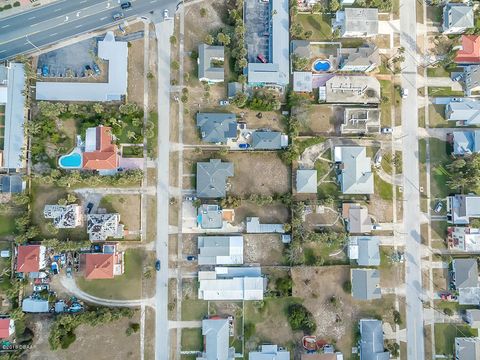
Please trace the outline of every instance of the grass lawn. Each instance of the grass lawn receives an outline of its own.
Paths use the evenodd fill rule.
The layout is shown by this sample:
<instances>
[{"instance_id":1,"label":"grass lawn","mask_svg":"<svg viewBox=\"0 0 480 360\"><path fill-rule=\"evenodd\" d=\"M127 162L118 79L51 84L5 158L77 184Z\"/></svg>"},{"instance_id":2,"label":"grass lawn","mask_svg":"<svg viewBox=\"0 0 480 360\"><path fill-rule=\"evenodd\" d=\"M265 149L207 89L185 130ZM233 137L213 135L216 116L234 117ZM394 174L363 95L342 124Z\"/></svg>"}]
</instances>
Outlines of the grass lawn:
<instances>
[{"instance_id":1,"label":"grass lawn","mask_svg":"<svg viewBox=\"0 0 480 360\"><path fill-rule=\"evenodd\" d=\"M435 348L436 354L453 355L454 353L454 342L455 337L464 337L477 336L477 331L473 329L466 325L450 324L445 324L435 324L434 330L435 334Z\"/></svg>"},{"instance_id":2,"label":"grass lawn","mask_svg":"<svg viewBox=\"0 0 480 360\"><path fill-rule=\"evenodd\" d=\"M193 328L191 329L182 329L181 340L181 347L182 351L203 351L203 339L202 332L201 328Z\"/></svg>"},{"instance_id":3,"label":"grass lawn","mask_svg":"<svg viewBox=\"0 0 480 360\"><path fill-rule=\"evenodd\" d=\"M317 169L317 179L319 180L328 173L331 169L330 163L329 163L326 161L321 160L317 160L314 165L315 169L316 171Z\"/></svg>"},{"instance_id":4,"label":"grass lawn","mask_svg":"<svg viewBox=\"0 0 480 360\"><path fill-rule=\"evenodd\" d=\"M323 137L317 136L319 137L313 137L308 139L302 140L298 140L296 143L298 147L299 151L299 154L302 154L307 148L317 144L323 143L325 140L325 138Z\"/></svg>"},{"instance_id":5,"label":"grass lawn","mask_svg":"<svg viewBox=\"0 0 480 360\"><path fill-rule=\"evenodd\" d=\"M454 91L449 87L428 87L428 95L431 96L435 97L450 96L456 96L460 97L464 96L464 95L463 91Z\"/></svg>"},{"instance_id":6,"label":"grass lawn","mask_svg":"<svg viewBox=\"0 0 480 360\"><path fill-rule=\"evenodd\" d=\"M445 105L435 104L430 104L429 107L429 126L432 127L455 127L455 122L453 121L446 121L445 116Z\"/></svg>"},{"instance_id":7,"label":"grass lawn","mask_svg":"<svg viewBox=\"0 0 480 360\"><path fill-rule=\"evenodd\" d=\"M141 146L123 146L122 149L122 157L127 158L142 158L143 156L143 147Z\"/></svg>"},{"instance_id":8,"label":"grass lawn","mask_svg":"<svg viewBox=\"0 0 480 360\"><path fill-rule=\"evenodd\" d=\"M101 200L99 204L99 208L105 208L108 213L114 213L116 212L120 214L121 221L125 226L126 230L134 231L138 231L140 228L140 222L141 202L140 195L105 195Z\"/></svg>"},{"instance_id":9,"label":"grass lawn","mask_svg":"<svg viewBox=\"0 0 480 360\"><path fill-rule=\"evenodd\" d=\"M432 197L439 198L443 198L447 196L451 191L446 183L449 178L448 172L445 167L450 161L447 151L451 151L451 146L447 142L434 138L429 139L430 149L431 171L431 193Z\"/></svg>"},{"instance_id":10,"label":"grass lawn","mask_svg":"<svg viewBox=\"0 0 480 360\"><path fill-rule=\"evenodd\" d=\"M208 302L203 300L193 299L186 299L182 301L182 308L181 310L182 320L185 321L201 320L208 315Z\"/></svg>"},{"instance_id":11,"label":"grass lawn","mask_svg":"<svg viewBox=\"0 0 480 360\"><path fill-rule=\"evenodd\" d=\"M439 66L440 67L431 67L427 68L427 76L430 77L450 77L450 72L448 71L444 68Z\"/></svg>"},{"instance_id":12,"label":"grass lawn","mask_svg":"<svg viewBox=\"0 0 480 360\"><path fill-rule=\"evenodd\" d=\"M390 201L393 199L393 186L390 184L384 181L376 174L375 173L374 178L375 193L377 193L383 200Z\"/></svg>"},{"instance_id":13,"label":"grass lawn","mask_svg":"<svg viewBox=\"0 0 480 360\"><path fill-rule=\"evenodd\" d=\"M14 215L0 215L0 236L10 235L14 233L15 228L14 219Z\"/></svg>"},{"instance_id":14,"label":"grass lawn","mask_svg":"<svg viewBox=\"0 0 480 360\"><path fill-rule=\"evenodd\" d=\"M393 85L390 81L386 80L380 80L380 85L382 98L387 100L383 101L380 105L381 112L380 113L381 118L380 118L382 126L390 127L392 124L392 101L394 93Z\"/></svg>"},{"instance_id":15,"label":"grass lawn","mask_svg":"<svg viewBox=\"0 0 480 360\"><path fill-rule=\"evenodd\" d=\"M311 41L329 41L332 39L331 18L328 14L298 14L295 18L295 22L300 23L303 27L304 31L312 31L313 35L308 39Z\"/></svg>"},{"instance_id":16,"label":"grass lawn","mask_svg":"<svg viewBox=\"0 0 480 360\"><path fill-rule=\"evenodd\" d=\"M432 221L431 224L431 234L433 239L438 239L443 241L445 239L447 231L448 224L447 221Z\"/></svg>"},{"instance_id":17,"label":"grass lawn","mask_svg":"<svg viewBox=\"0 0 480 360\"><path fill-rule=\"evenodd\" d=\"M87 280L82 277L77 278L77 283L80 289L94 296L107 299L116 299L120 300L125 299L139 299L141 295L142 270L144 259L146 255L144 251L140 249L128 249L125 254L125 271L123 275L117 276L113 279Z\"/></svg>"},{"instance_id":18,"label":"grass lawn","mask_svg":"<svg viewBox=\"0 0 480 360\"><path fill-rule=\"evenodd\" d=\"M427 21L429 20L433 22L440 22L442 21L443 7L439 5L440 6L427 6Z\"/></svg>"},{"instance_id":19,"label":"grass lawn","mask_svg":"<svg viewBox=\"0 0 480 360\"><path fill-rule=\"evenodd\" d=\"M153 123L154 124L153 131L153 135L152 137L148 137L148 132L147 135L147 153L150 158L156 158L157 154L157 149L158 127L158 116L157 112L151 111L148 116L148 121Z\"/></svg>"},{"instance_id":20,"label":"grass lawn","mask_svg":"<svg viewBox=\"0 0 480 360\"><path fill-rule=\"evenodd\" d=\"M321 183L317 188L317 195L319 199L324 199L328 197L334 197L334 198L340 195L340 191L339 187L336 183L332 182L324 182L326 183Z\"/></svg>"}]
</instances>

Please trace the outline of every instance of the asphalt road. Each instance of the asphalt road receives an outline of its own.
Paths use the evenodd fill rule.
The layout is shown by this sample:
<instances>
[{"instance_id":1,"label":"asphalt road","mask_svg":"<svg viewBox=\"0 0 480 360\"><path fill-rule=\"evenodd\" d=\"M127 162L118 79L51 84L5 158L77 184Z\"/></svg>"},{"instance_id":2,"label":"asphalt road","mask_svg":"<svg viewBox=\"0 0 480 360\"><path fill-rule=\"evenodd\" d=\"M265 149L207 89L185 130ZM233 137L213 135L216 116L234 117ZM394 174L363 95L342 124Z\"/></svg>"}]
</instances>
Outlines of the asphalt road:
<instances>
[{"instance_id":1,"label":"asphalt road","mask_svg":"<svg viewBox=\"0 0 480 360\"><path fill-rule=\"evenodd\" d=\"M404 206L409 211L404 211L404 224L406 271L405 279L406 285L406 315L407 345L407 360L420 360L425 358L424 347L424 333L423 294L421 264L420 205L419 160L418 131L417 82L417 56L418 52L416 38L416 8L414 0L400 0L400 43L405 49L405 59L401 75L402 87L408 90L409 95L402 100L402 130L404 186L403 190Z\"/></svg>"},{"instance_id":2,"label":"asphalt road","mask_svg":"<svg viewBox=\"0 0 480 360\"><path fill-rule=\"evenodd\" d=\"M124 19L116 21L112 18L115 13L123 12L126 20L148 14L153 11L156 18L163 16L164 9L169 9L169 15L173 16L178 0L131 0L132 4L131 8L124 10L120 8L118 0L103 1L93 0L59 0L57 2L9 17L4 18L0 20L0 60L8 59L17 55L33 52L52 44L101 28L121 23Z\"/></svg>"}]
</instances>

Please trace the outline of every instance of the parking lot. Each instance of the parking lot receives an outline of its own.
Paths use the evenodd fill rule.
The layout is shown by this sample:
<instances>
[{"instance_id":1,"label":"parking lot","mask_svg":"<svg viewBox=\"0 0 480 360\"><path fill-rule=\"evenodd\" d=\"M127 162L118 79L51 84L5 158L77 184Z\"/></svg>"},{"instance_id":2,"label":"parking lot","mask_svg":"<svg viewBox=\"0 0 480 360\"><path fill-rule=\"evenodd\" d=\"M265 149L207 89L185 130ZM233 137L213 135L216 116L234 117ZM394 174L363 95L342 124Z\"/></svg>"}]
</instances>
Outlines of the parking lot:
<instances>
[{"instance_id":1,"label":"parking lot","mask_svg":"<svg viewBox=\"0 0 480 360\"><path fill-rule=\"evenodd\" d=\"M57 49L43 54L39 56L37 68L37 74L50 78L82 78L87 76L87 68L93 74L94 62L101 69L106 68L103 60L97 58L97 41L103 39L101 38L93 38L81 41L68 46ZM100 76L106 76L106 71L101 71Z\"/></svg>"},{"instance_id":2,"label":"parking lot","mask_svg":"<svg viewBox=\"0 0 480 360\"><path fill-rule=\"evenodd\" d=\"M245 37L245 42L247 45L247 59L249 63L260 62L257 58L258 55L263 55L267 61L270 61L269 55L270 24L270 10L268 2L258 1L245 2L245 12L244 16L246 32Z\"/></svg>"}]
</instances>

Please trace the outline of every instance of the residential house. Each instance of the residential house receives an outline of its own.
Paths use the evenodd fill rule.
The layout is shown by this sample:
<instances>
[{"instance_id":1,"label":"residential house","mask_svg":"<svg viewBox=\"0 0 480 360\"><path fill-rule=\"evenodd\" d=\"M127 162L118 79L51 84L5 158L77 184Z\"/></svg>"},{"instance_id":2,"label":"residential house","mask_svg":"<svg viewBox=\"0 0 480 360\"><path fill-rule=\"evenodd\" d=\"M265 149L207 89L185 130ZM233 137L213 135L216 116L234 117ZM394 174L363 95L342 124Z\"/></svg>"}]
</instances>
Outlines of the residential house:
<instances>
[{"instance_id":1,"label":"residential house","mask_svg":"<svg viewBox=\"0 0 480 360\"><path fill-rule=\"evenodd\" d=\"M480 337L455 337L455 360L467 360L480 359Z\"/></svg>"},{"instance_id":2,"label":"residential house","mask_svg":"<svg viewBox=\"0 0 480 360\"><path fill-rule=\"evenodd\" d=\"M262 276L260 267L216 267L214 271L198 271L198 277L199 283L198 298L205 300L263 300L263 294L265 287L265 280Z\"/></svg>"},{"instance_id":3,"label":"residential house","mask_svg":"<svg viewBox=\"0 0 480 360\"><path fill-rule=\"evenodd\" d=\"M461 65L476 64L480 64L480 36L476 35L462 35L461 40L461 48L458 50L454 59L454 62Z\"/></svg>"},{"instance_id":4,"label":"residential house","mask_svg":"<svg viewBox=\"0 0 480 360\"><path fill-rule=\"evenodd\" d=\"M447 197L447 221L455 225L468 225L471 218L480 218L480 196L475 195L471 195L455 194Z\"/></svg>"},{"instance_id":5,"label":"residential house","mask_svg":"<svg viewBox=\"0 0 480 360\"><path fill-rule=\"evenodd\" d=\"M299 169L296 173L296 189L297 193L302 194L317 194L317 172L315 169L311 170L306 170Z\"/></svg>"},{"instance_id":6,"label":"residential house","mask_svg":"<svg viewBox=\"0 0 480 360\"><path fill-rule=\"evenodd\" d=\"M260 221L259 217L247 217L246 220L246 233L281 233L281 234L285 233L284 224L270 224L260 223Z\"/></svg>"},{"instance_id":7,"label":"residential house","mask_svg":"<svg viewBox=\"0 0 480 360\"><path fill-rule=\"evenodd\" d=\"M462 101L451 101L446 105L445 110L445 117L447 121L455 121L457 125L461 125L465 126L474 125L480 124L480 102L473 99L464 98Z\"/></svg>"},{"instance_id":8,"label":"residential house","mask_svg":"<svg viewBox=\"0 0 480 360\"><path fill-rule=\"evenodd\" d=\"M463 68L463 76L464 80L465 92L466 96L471 96L473 92L477 92L480 91L480 65L469 65L464 67Z\"/></svg>"},{"instance_id":9,"label":"residential house","mask_svg":"<svg viewBox=\"0 0 480 360\"><path fill-rule=\"evenodd\" d=\"M455 287L458 292L458 300L460 305L478 305L480 302L480 291L478 277L478 267L476 259L454 259L452 262L452 277Z\"/></svg>"},{"instance_id":10,"label":"residential house","mask_svg":"<svg viewBox=\"0 0 480 360\"><path fill-rule=\"evenodd\" d=\"M313 88L313 76L312 72L304 71L296 71L294 72L293 73L293 91L298 92L312 92Z\"/></svg>"},{"instance_id":11,"label":"residential house","mask_svg":"<svg viewBox=\"0 0 480 360\"><path fill-rule=\"evenodd\" d=\"M201 356L197 357L196 360L235 360L235 348L230 346L230 324L228 319L216 318L211 318L202 320L202 334L204 338L204 350Z\"/></svg>"},{"instance_id":12,"label":"residential house","mask_svg":"<svg viewBox=\"0 0 480 360\"><path fill-rule=\"evenodd\" d=\"M465 312L465 319L466 321L470 326L472 328L480 329L480 309L466 309Z\"/></svg>"},{"instance_id":13,"label":"residential house","mask_svg":"<svg viewBox=\"0 0 480 360\"><path fill-rule=\"evenodd\" d=\"M268 33L258 33L258 29L247 25L251 19L258 19L258 1L254 0L246 0L244 8L244 21L247 27L245 36L248 60L247 73L248 84L253 86L262 85L286 87L289 83L289 77L290 73L289 68L290 63L289 52L289 0L269 0L265 15L268 19L265 21L268 25ZM259 62L257 44L265 42L266 39L268 43L266 47L269 52L264 54L266 62Z\"/></svg>"},{"instance_id":14,"label":"residential house","mask_svg":"<svg viewBox=\"0 0 480 360\"><path fill-rule=\"evenodd\" d=\"M444 34L459 34L463 33L468 29L475 27L474 22L474 13L473 6L468 5L460 3L447 3L443 9L443 17L442 30Z\"/></svg>"},{"instance_id":15,"label":"residential house","mask_svg":"<svg viewBox=\"0 0 480 360\"><path fill-rule=\"evenodd\" d=\"M226 196L227 184L227 179L234 175L234 168L233 163L223 162L219 159L210 159L210 162L198 162L197 167L196 184L197 196L200 198L222 198Z\"/></svg>"},{"instance_id":16,"label":"residential house","mask_svg":"<svg viewBox=\"0 0 480 360\"><path fill-rule=\"evenodd\" d=\"M14 321L12 318L8 317L3 317L5 318L0 318L0 339L7 339L11 337L15 332L15 326Z\"/></svg>"},{"instance_id":17,"label":"residential house","mask_svg":"<svg viewBox=\"0 0 480 360\"><path fill-rule=\"evenodd\" d=\"M25 74L24 65L20 63L11 63L7 62L6 65L0 65L0 108L3 108L2 113L4 118L2 122L3 128L2 132L3 142L0 146L0 169L9 169L14 170L24 168L24 162L25 140L24 132L25 110L25 97L24 93L25 85Z\"/></svg>"},{"instance_id":18,"label":"residential house","mask_svg":"<svg viewBox=\"0 0 480 360\"><path fill-rule=\"evenodd\" d=\"M361 319L359 324L361 337L359 346L360 350L360 360L390 360L390 353L387 351L385 351L384 344L384 338L382 326L382 321L374 319Z\"/></svg>"},{"instance_id":19,"label":"residential house","mask_svg":"<svg viewBox=\"0 0 480 360\"><path fill-rule=\"evenodd\" d=\"M335 75L326 81L324 89L325 93L325 100L327 103L370 104L377 104L380 102L381 90L379 81L375 77L363 75ZM322 86L319 91L324 88Z\"/></svg>"},{"instance_id":20,"label":"residential house","mask_svg":"<svg viewBox=\"0 0 480 360\"><path fill-rule=\"evenodd\" d=\"M378 9L374 8L346 8L343 10L336 11L335 17L332 21L332 29L339 29L340 33L340 37L344 38L353 37L359 37L363 38L375 36L378 34Z\"/></svg>"},{"instance_id":21,"label":"residential house","mask_svg":"<svg viewBox=\"0 0 480 360\"><path fill-rule=\"evenodd\" d=\"M106 279L112 279L116 276L122 275L124 272L124 252L117 251L116 246L111 244L103 246L103 253L87 253L81 255L80 266L83 271L85 279L89 280Z\"/></svg>"},{"instance_id":22,"label":"residential house","mask_svg":"<svg viewBox=\"0 0 480 360\"><path fill-rule=\"evenodd\" d=\"M203 43L198 45L198 56L197 60L198 66L198 77L199 81L205 81L211 83L216 83L224 81L224 46L216 46L208 45Z\"/></svg>"},{"instance_id":23,"label":"residential house","mask_svg":"<svg viewBox=\"0 0 480 360\"><path fill-rule=\"evenodd\" d=\"M290 352L281 348L277 345L261 345L259 351L253 351L249 352L248 360L252 360L290 360Z\"/></svg>"},{"instance_id":24,"label":"residential house","mask_svg":"<svg viewBox=\"0 0 480 360\"><path fill-rule=\"evenodd\" d=\"M68 205L45 205L44 210L44 217L47 219L53 219L53 224L56 228L61 229L65 229L74 228L83 225L83 216L82 207L77 204L70 204Z\"/></svg>"},{"instance_id":25,"label":"residential house","mask_svg":"<svg viewBox=\"0 0 480 360\"><path fill-rule=\"evenodd\" d=\"M447 242L449 250L465 252L472 253L480 252L480 229L476 228L466 227L447 227Z\"/></svg>"},{"instance_id":26,"label":"residential house","mask_svg":"<svg viewBox=\"0 0 480 360\"><path fill-rule=\"evenodd\" d=\"M198 265L238 265L243 264L243 248L244 250L243 236L198 236L198 248L199 252L198 257Z\"/></svg>"},{"instance_id":27,"label":"residential house","mask_svg":"<svg viewBox=\"0 0 480 360\"><path fill-rule=\"evenodd\" d=\"M28 313L48 313L50 310L50 308L48 300L45 300L41 298L35 297L27 297L22 300L22 311Z\"/></svg>"},{"instance_id":28,"label":"residential house","mask_svg":"<svg viewBox=\"0 0 480 360\"><path fill-rule=\"evenodd\" d=\"M371 167L371 158L366 156L366 148L359 146L336 146L334 149L334 160L338 165L339 169L338 174L338 178L341 188L343 194L374 194L374 176Z\"/></svg>"},{"instance_id":29,"label":"residential house","mask_svg":"<svg viewBox=\"0 0 480 360\"><path fill-rule=\"evenodd\" d=\"M103 40L98 41L98 58L105 60L108 64L108 77L107 82L81 82L77 81L69 82L47 81L36 82L36 100L61 101L92 101L96 102L119 101L127 94L127 85L128 43L125 41L116 41L113 31L109 31Z\"/></svg>"},{"instance_id":30,"label":"residential house","mask_svg":"<svg viewBox=\"0 0 480 360\"><path fill-rule=\"evenodd\" d=\"M344 108L344 113L343 122L340 129L342 134L372 134L379 133L381 128L380 117L380 109L376 108Z\"/></svg>"},{"instance_id":31,"label":"residential house","mask_svg":"<svg viewBox=\"0 0 480 360\"><path fill-rule=\"evenodd\" d=\"M337 49L337 56L338 68L340 71L359 72L369 72L373 70L379 66L381 62L380 60L379 49L375 45L372 44L357 48L341 48L341 47Z\"/></svg>"},{"instance_id":32,"label":"residential house","mask_svg":"<svg viewBox=\"0 0 480 360\"><path fill-rule=\"evenodd\" d=\"M372 229L372 222L370 217L368 213L368 208L359 204L355 203L343 203L342 208L342 216L345 220L347 231L351 234L361 234L370 233Z\"/></svg>"},{"instance_id":33,"label":"residential house","mask_svg":"<svg viewBox=\"0 0 480 360\"><path fill-rule=\"evenodd\" d=\"M197 113L196 116L197 125L200 129L202 141L211 143L224 144L229 140L237 139L237 126L236 115L231 113Z\"/></svg>"},{"instance_id":34,"label":"residential house","mask_svg":"<svg viewBox=\"0 0 480 360\"><path fill-rule=\"evenodd\" d=\"M480 152L480 130L466 131L461 131L453 131L453 155L458 156L462 156L469 155Z\"/></svg>"},{"instance_id":35,"label":"residential house","mask_svg":"<svg viewBox=\"0 0 480 360\"><path fill-rule=\"evenodd\" d=\"M350 236L349 238L348 255L350 260L355 260L359 266L379 266L380 262L379 241L377 237L354 236Z\"/></svg>"},{"instance_id":36,"label":"residential house","mask_svg":"<svg viewBox=\"0 0 480 360\"><path fill-rule=\"evenodd\" d=\"M92 128L88 128L86 131L85 150L82 155L83 161L83 169L90 170L97 170L101 174L110 174L116 171L119 165L119 161L118 148L113 142L112 132L110 127L99 126Z\"/></svg>"},{"instance_id":37,"label":"residential house","mask_svg":"<svg viewBox=\"0 0 480 360\"><path fill-rule=\"evenodd\" d=\"M87 231L89 238L89 240L93 242L98 241L104 241L108 238L120 239L124 237L124 225L120 223L120 214L116 213L110 214L91 214L87 215Z\"/></svg>"},{"instance_id":38,"label":"residential house","mask_svg":"<svg viewBox=\"0 0 480 360\"><path fill-rule=\"evenodd\" d=\"M36 273L45 268L46 266L46 250L45 246L39 245L19 245L17 248L16 272L21 273Z\"/></svg>"},{"instance_id":39,"label":"residential house","mask_svg":"<svg viewBox=\"0 0 480 360\"><path fill-rule=\"evenodd\" d=\"M198 207L197 218L197 223L198 227L204 230L208 230L221 229L225 227L227 223L232 223L235 219L235 211L232 209L222 209L220 206L211 204L203 204Z\"/></svg>"},{"instance_id":40,"label":"residential house","mask_svg":"<svg viewBox=\"0 0 480 360\"><path fill-rule=\"evenodd\" d=\"M252 134L251 147L255 150L279 150L288 146L288 136L276 131L253 131Z\"/></svg>"},{"instance_id":41,"label":"residential house","mask_svg":"<svg viewBox=\"0 0 480 360\"><path fill-rule=\"evenodd\" d=\"M374 269L351 269L351 273L352 295L354 299L359 300L368 300L379 299L381 298L380 279L380 274L378 270Z\"/></svg>"}]
</instances>

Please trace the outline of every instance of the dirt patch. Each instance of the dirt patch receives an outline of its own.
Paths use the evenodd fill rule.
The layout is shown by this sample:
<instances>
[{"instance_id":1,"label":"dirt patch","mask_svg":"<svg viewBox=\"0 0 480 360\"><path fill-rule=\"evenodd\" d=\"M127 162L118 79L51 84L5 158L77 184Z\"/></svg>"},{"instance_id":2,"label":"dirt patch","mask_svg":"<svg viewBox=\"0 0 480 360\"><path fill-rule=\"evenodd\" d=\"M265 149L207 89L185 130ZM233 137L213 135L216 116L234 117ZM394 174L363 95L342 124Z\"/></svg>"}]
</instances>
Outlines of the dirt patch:
<instances>
[{"instance_id":1,"label":"dirt patch","mask_svg":"<svg viewBox=\"0 0 480 360\"><path fill-rule=\"evenodd\" d=\"M355 332L358 320L364 316L379 318L389 322L394 320L392 315L394 296L383 296L382 299L364 302L354 300L350 294L345 293L342 287L343 283L350 279L350 266L324 266L322 267L300 267L292 268L293 290L293 296L304 299L303 303L315 318L317 325L316 335L329 341L334 341L337 348L345 354L351 354L351 348L354 344Z\"/></svg>"},{"instance_id":2,"label":"dirt patch","mask_svg":"<svg viewBox=\"0 0 480 360\"><path fill-rule=\"evenodd\" d=\"M367 205L369 214L378 222L383 223L388 223L393 221L393 205L392 201L388 201L384 200L376 193L371 195L370 196L370 200Z\"/></svg>"},{"instance_id":3,"label":"dirt patch","mask_svg":"<svg viewBox=\"0 0 480 360\"><path fill-rule=\"evenodd\" d=\"M128 70L127 93L128 102L135 103L143 108L144 98L144 42L143 38L130 42L129 41L128 58Z\"/></svg>"},{"instance_id":4,"label":"dirt patch","mask_svg":"<svg viewBox=\"0 0 480 360\"><path fill-rule=\"evenodd\" d=\"M244 237L244 263L258 263L262 265L280 265L283 261L283 255L284 245L281 241L281 236L277 234L246 234Z\"/></svg>"},{"instance_id":5,"label":"dirt patch","mask_svg":"<svg viewBox=\"0 0 480 360\"><path fill-rule=\"evenodd\" d=\"M289 209L282 204L278 204L259 206L251 202L243 201L241 206L235 209L235 220L234 224L237 225L245 221L246 217L259 217L261 223L284 223L288 222L290 215Z\"/></svg>"},{"instance_id":6,"label":"dirt patch","mask_svg":"<svg viewBox=\"0 0 480 360\"><path fill-rule=\"evenodd\" d=\"M343 111L340 107L336 107L328 105L311 105L313 106L305 107L295 108L291 111L296 117L300 125L300 135L313 135L339 132L340 124L343 120Z\"/></svg>"},{"instance_id":7,"label":"dirt patch","mask_svg":"<svg viewBox=\"0 0 480 360\"><path fill-rule=\"evenodd\" d=\"M131 233L125 238L138 238L139 236L140 225L141 203L140 195L108 195L103 197L98 207L107 208L107 212L116 212L120 214L121 222L125 225L125 229Z\"/></svg>"},{"instance_id":8,"label":"dirt patch","mask_svg":"<svg viewBox=\"0 0 480 360\"><path fill-rule=\"evenodd\" d=\"M231 193L236 195L249 194L257 194L272 195L275 193L283 193L291 191L291 171L289 167L284 164L277 153L257 153L251 152L249 153L229 153L225 158L226 160L234 163L234 177L230 178L231 186Z\"/></svg>"},{"instance_id":9,"label":"dirt patch","mask_svg":"<svg viewBox=\"0 0 480 360\"><path fill-rule=\"evenodd\" d=\"M117 321L107 324L95 327L84 325L79 326L75 331L76 336L76 340L68 349L52 351L50 349L48 341L49 330L52 323L51 318L42 317L36 317L35 321L33 349L27 357L32 360L42 360L47 359L52 360L75 359L116 359L120 360L127 359L136 359L140 358L140 337L139 332L130 336L126 336L126 330L130 323L140 323L139 313L137 312L131 319L123 318Z\"/></svg>"},{"instance_id":10,"label":"dirt patch","mask_svg":"<svg viewBox=\"0 0 480 360\"><path fill-rule=\"evenodd\" d=\"M429 281L432 281L434 286L434 291L444 291L449 288L448 287L449 276L448 273L448 269L444 268L446 269L432 269L432 278L434 278Z\"/></svg>"},{"instance_id":11,"label":"dirt patch","mask_svg":"<svg viewBox=\"0 0 480 360\"><path fill-rule=\"evenodd\" d=\"M404 283L404 263L394 262L391 261L391 256L394 252L394 248L389 246L382 246L380 250L381 258L381 263L379 268L381 276L380 277L380 287L393 288Z\"/></svg>"}]
</instances>

